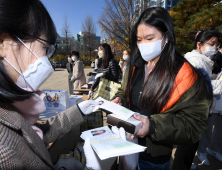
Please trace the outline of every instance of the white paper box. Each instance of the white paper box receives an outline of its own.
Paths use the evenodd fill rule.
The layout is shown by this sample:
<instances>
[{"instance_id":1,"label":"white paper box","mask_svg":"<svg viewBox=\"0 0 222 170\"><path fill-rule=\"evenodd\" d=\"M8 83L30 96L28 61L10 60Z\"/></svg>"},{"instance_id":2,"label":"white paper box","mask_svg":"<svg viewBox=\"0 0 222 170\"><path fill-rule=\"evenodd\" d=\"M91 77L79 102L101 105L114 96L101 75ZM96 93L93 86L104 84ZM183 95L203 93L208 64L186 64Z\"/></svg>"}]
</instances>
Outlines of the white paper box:
<instances>
[{"instance_id":1,"label":"white paper box","mask_svg":"<svg viewBox=\"0 0 222 170\"><path fill-rule=\"evenodd\" d=\"M69 98L69 107L70 107L80 102L82 98L82 96L77 96L73 97L73 95L70 95Z\"/></svg>"},{"instance_id":2,"label":"white paper box","mask_svg":"<svg viewBox=\"0 0 222 170\"><path fill-rule=\"evenodd\" d=\"M66 90L42 90L43 94L44 92L46 96L44 98L44 100L43 98L46 107L46 111L55 111L60 112L67 109L68 107L69 109L69 102L68 91Z\"/></svg>"}]
</instances>

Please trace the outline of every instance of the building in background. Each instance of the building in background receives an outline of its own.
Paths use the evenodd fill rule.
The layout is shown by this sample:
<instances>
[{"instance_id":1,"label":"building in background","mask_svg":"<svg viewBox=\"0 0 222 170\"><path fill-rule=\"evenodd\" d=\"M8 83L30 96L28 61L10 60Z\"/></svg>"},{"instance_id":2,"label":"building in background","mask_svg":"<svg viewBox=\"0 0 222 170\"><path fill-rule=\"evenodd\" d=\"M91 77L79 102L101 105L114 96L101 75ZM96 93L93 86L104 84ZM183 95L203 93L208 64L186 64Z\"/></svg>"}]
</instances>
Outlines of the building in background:
<instances>
[{"instance_id":1,"label":"building in background","mask_svg":"<svg viewBox=\"0 0 222 170\"><path fill-rule=\"evenodd\" d=\"M80 30L79 34L75 34L75 39L80 42L81 45L84 45L84 35L85 33L81 31ZM95 43L95 46L97 46L101 43L100 42L101 37L100 36L96 36L96 34L93 34L94 39Z\"/></svg>"},{"instance_id":2,"label":"building in background","mask_svg":"<svg viewBox=\"0 0 222 170\"><path fill-rule=\"evenodd\" d=\"M57 36L56 43L57 45L56 54L59 54L66 55L70 53L74 50L76 50L80 52L81 52L80 49L80 42L78 41L73 37L68 37L67 41L65 37L61 37L57 32Z\"/></svg>"},{"instance_id":3,"label":"building in background","mask_svg":"<svg viewBox=\"0 0 222 170\"><path fill-rule=\"evenodd\" d=\"M172 7L178 5L176 4L182 0L134 0L134 13L136 18L138 18L143 11L149 7L162 7L166 9L167 11L171 11L171 9Z\"/></svg>"}]
</instances>

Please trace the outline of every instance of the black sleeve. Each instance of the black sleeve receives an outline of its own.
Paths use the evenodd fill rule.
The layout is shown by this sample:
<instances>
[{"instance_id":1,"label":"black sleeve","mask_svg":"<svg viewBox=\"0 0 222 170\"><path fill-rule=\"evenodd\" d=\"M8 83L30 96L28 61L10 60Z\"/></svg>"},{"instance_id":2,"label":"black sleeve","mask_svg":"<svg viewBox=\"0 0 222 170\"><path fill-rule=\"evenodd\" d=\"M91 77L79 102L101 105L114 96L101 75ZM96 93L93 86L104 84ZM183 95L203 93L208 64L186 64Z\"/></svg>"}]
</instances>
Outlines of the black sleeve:
<instances>
[{"instance_id":1,"label":"black sleeve","mask_svg":"<svg viewBox=\"0 0 222 170\"><path fill-rule=\"evenodd\" d=\"M92 91L99 85L100 77L98 77L94 82L92 85L91 89Z\"/></svg>"},{"instance_id":2,"label":"black sleeve","mask_svg":"<svg viewBox=\"0 0 222 170\"><path fill-rule=\"evenodd\" d=\"M111 59L113 60L110 60L109 65L108 67L110 68L105 70L107 71L104 73L104 78L115 81L117 81L119 76L119 70L118 65L115 59Z\"/></svg>"}]
</instances>

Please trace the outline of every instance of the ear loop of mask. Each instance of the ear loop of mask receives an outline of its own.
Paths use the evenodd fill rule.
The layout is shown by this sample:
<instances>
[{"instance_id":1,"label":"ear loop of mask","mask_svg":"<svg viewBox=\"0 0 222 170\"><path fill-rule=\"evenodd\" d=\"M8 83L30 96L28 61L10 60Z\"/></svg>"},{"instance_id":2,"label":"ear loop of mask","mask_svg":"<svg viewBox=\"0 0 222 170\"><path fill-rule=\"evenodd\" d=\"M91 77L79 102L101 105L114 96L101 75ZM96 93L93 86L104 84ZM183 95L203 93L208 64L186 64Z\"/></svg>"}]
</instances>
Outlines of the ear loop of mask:
<instances>
[{"instance_id":1,"label":"ear loop of mask","mask_svg":"<svg viewBox=\"0 0 222 170\"><path fill-rule=\"evenodd\" d=\"M3 59L9 64L21 75L23 74L15 67L5 58Z\"/></svg>"},{"instance_id":2,"label":"ear loop of mask","mask_svg":"<svg viewBox=\"0 0 222 170\"><path fill-rule=\"evenodd\" d=\"M28 50L38 59L39 59L33 51L32 53L32 51L21 39L16 36L15 36ZM23 76L23 74L16 68L5 58L4 57L5 62L6 60L8 64L9 63L19 74Z\"/></svg>"},{"instance_id":3,"label":"ear loop of mask","mask_svg":"<svg viewBox=\"0 0 222 170\"><path fill-rule=\"evenodd\" d=\"M14 66L8 61L8 59L4 57L4 60L14 68L24 79L25 81L24 75ZM38 60L38 57L33 53L35 52L31 52L33 51L20 39L16 36L15 37L29 50ZM26 80L25 82L27 83ZM18 64L18 61L17 62ZM27 87L27 84L26 85Z\"/></svg>"},{"instance_id":4,"label":"ear loop of mask","mask_svg":"<svg viewBox=\"0 0 222 170\"><path fill-rule=\"evenodd\" d=\"M28 86L23 74L17 69L5 58L3 59L14 68L23 78L26 83L26 87L28 87Z\"/></svg>"},{"instance_id":5,"label":"ear loop of mask","mask_svg":"<svg viewBox=\"0 0 222 170\"><path fill-rule=\"evenodd\" d=\"M166 34L166 41L161 51L162 52L163 51L165 46L168 42L168 38ZM162 41L164 38L163 36Z\"/></svg>"},{"instance_id":6,"label":"ear loop of mask","mask_svg":"<svg viewBox=\"0 0 222 170\"><path fill-rule=\"evenodd\" d=\"M16 37L28 50L38 59L39 59L33 51L24 43L21 39L16 36Z\"/></svg>"}]
</instances>

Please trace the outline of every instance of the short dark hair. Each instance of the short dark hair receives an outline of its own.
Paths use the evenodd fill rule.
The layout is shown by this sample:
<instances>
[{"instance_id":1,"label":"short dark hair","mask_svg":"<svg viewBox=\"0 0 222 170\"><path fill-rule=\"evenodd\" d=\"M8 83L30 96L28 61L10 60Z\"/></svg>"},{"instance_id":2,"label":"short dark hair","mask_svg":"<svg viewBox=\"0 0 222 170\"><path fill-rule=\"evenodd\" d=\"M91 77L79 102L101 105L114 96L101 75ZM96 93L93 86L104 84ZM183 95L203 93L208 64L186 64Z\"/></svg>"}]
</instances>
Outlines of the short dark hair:
<instances>
[{"instance_id":1,"label":"short dark hair","mask_svg":"<svg viewBox=\"0 0 222 170\"><path fill-rule=\"evenodd\" d=\"M1 0L0 7L0 36L4 33L8 33L14 40L18 41L15 36L16 36L23 40L32 40L39 37L41 35L43 35L47 38L45 39L51 43L49 44L55 44L57 34L55 26L48 12L40 0L21 0L17 1L13 0ZM0 102L5 103L12 103L15 101L21 101L30 98L33 94L33 92L29 92L22 89L17 86L7 72L1 59L0 61Z\"/></svg>"},{"instance_id":2,"label":"short dark hair","mask_svg":"<svg viewBox=\"0 0 222 170\"><path fill-rule=\"evenodd\" d=\"M217 37L219 41L219 36L221 35L217 32L219 31L213 30L204 30L206 31L201 31L197 36L195 40L194 49L197 49L197 44L199 41L202 45L207 41L214 37Z\"/></svg>"},{"instance_id":3,"label":"short dark hair","mask_svg":"<svg viewBox=\"0 0 222 170\"><path fill-rule=\"evenodd\" d=\"M99 57L100 56L96 56L97 60Z\"/></svg>"},{"instance_id":4,"label":"short dark hair","mask_svg":"<svg viewBox=\"0 0 222 170\"><path fill-rule=\"evenodd\" d=\"M74 55L78 57L79 59L79 52L77 51L72 51L72 55Z\"/></svg>"}]
</instances>

